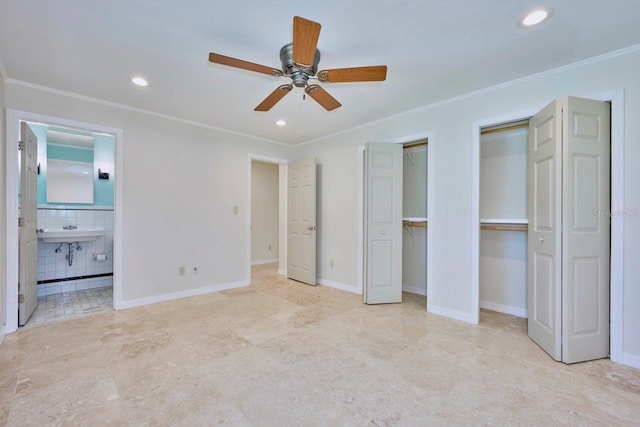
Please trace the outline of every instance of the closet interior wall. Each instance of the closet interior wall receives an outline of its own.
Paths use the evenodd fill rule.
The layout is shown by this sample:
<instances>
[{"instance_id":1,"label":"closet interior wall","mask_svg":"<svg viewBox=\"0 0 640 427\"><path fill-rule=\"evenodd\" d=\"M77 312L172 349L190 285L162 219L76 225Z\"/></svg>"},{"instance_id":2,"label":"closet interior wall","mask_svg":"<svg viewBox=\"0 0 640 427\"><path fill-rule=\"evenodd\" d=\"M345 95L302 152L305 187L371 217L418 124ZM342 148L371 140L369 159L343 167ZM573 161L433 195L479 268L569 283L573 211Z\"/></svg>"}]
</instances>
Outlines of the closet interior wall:
<instances>
[{"instance_id":1,"label":"closet interior wall","mask_svg":"<svg viewBox=\"0 0 640 427\"><path fill-rule=\"evenodd\" d=\"M479 263L480 307L521 317L527 317L527 168L528 122L519 122L481 130L480 142L480 258Z\"/></svg>"},{"instance_id":2,"label":"closet interior wall","mask_svg":"<svg viewBox=\"0 0 640 427\"><path fill-rule=\"evenodd\" d=\"M413 143L405 144L403 152L403 264L403 291L426 296L427 282L427 267L426 263L427 257L427 163L428 149L427 140Z\"/></svg>"}]
</instances>

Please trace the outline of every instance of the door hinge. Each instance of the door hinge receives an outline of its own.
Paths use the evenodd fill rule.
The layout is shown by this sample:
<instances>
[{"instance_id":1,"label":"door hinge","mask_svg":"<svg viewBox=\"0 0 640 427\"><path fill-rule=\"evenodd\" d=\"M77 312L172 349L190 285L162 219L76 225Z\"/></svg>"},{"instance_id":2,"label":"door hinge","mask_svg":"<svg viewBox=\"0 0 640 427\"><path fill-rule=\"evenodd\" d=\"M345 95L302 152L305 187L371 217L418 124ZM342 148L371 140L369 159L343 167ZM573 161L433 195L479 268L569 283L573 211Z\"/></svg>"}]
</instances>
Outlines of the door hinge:
<instances>
[{"instance_id":1,"label":"door hinge","mask_svg":"<svg viewBox=\"0 0 640 427\"><path fill-rule=\"evenodd\" d=\"M24 141L18 141L18 150L20 151L24 149L25 145Z\"/></svg>"},{"instance_id":2,"label":"door hinge","mask_svg":"<svg viewBox=\"0 0 640 427\"><path fill-rule=\"evenodd\" d=\"M19 294L18 297L18 303L22 304L23 302L24 304L24 294Z\"/></svg>"},{"instance_id":3,"label":"door hinge","mask_svg":"<svg viewBox=\"0 0 640 427\"><path fill-rule=\"evenodd\" d=\"M24 218L20 217L18 219L18 227L23 227L24 225Z\"/></svg>"}]
</instances>

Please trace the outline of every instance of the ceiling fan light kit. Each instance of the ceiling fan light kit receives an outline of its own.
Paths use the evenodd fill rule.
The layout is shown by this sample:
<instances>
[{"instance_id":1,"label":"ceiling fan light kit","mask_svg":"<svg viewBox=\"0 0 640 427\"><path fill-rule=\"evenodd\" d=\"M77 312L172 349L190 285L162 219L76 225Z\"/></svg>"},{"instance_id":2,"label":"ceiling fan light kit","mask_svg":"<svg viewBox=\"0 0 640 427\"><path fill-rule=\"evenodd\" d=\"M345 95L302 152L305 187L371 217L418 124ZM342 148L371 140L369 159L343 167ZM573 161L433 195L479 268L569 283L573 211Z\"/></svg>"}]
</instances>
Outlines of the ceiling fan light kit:
<instances>
[{"instance_id":1,"label":"ceiling fan light kit","mask_svg":"<svg viewBox=\"0 0 640 427\"><path fill-rule=\"evenodd\" d=\"M286 77L291 79L291 83L279 86L256 107L254 111L265 112L269 110L295 87L303 88L306 93L329 112L342 105L322 87L317 84L309 84L309 79L316 79L320 82L326 83L381 81L386 79L387 68L385 65L324 70L317 72L321 56L320 52L317 48L321 24L296 16L293 20L293 42L285 45L280 50L281 69L266 66L210 52L209 61L211 62L277 77Z\"/></svg>"}]
</instances>

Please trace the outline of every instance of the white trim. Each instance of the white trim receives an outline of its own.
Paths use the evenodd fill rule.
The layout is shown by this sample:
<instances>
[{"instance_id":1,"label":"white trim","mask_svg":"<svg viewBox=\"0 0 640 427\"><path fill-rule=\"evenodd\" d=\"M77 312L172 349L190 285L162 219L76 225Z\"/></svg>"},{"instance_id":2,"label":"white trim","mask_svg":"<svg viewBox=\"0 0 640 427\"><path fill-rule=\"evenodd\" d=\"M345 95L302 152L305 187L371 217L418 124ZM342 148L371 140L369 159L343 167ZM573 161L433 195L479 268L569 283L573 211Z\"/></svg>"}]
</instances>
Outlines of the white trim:
<instances>
[{"instance_id":1,"label":"white trim","mask_svg":"<svg viewBox=\"0 0 640 427\"><path fill-rule=\"evenodd\" d=\"M419 295L424 296L426 297L427 293L425 288L422 288L413 286L403 285L403 292L405 292Z\"/></svg>"},{"instance_id":2,"label":"white trim","mask_svg":"<svg viewBox=\"0 0 640 427\"><path fill-rule=\"evenodd\" d=\"M617 362L637 369L640 369L640 356L631 354L629 353L623 353L621 359L621 360L615 362ZM610 360L614 361L613 359Z\"/></svg>"},{"instance_id":3,"label":"white trim","mask_svg":"<svg viewBox=\"0 0 640 427\"><path fill-rule=\"evenodd\" d=\"M364 237L364 176L365 146L358 146L358 207L357 211L358 219L358 228L357 226L358 234L358 276L357 274L358 286L361 294L364 295L364 248L365 244Z\"/></svg>"},{"instance_id":4,"label":"white trim","mask_svg":"<svg viewBox=\"0 0 640 427\"><path fill-rule=\"evenodd\" d=\"M246 207L246 213L247 233L246 237L247 247L247 280L251 282L251 266L255 265L251 257L252 249L251 226L252 220L251 216L252 196L252 161L258 161L280 165L288 165L290 160L249 153L248 155L247 196ZM279 235L284 233L285 254L287 254L287 209L284 210L285 220L285 229L277 231ZM278 170L278 194L281 188L280 183L280 170ZM288 186L285 186L285 203L287 203ZM286 270L286 260L285 258L284 263ZM279 262L278 258L273 262Z\"/></svg>"},{"instance_id":5,"label":"white trim","mask_svg":"<svg viewBox=\"0 0 640 427\"><path fill-rule=\"evenodd\" d=\"M360 295L363 293L359 290L357 286L349 285L324 279L316 278L316 283L319 285L325 286L352 293Z\"/></svg>"},{"instance_id":6,"label":"white trim","mask_svg":"<svg viewBox=\"0 0 640 427\"><path fill-rule=\"evenodd\" d=\"M258 265L263 265L276 263L278 262L278 258L271 258L273 259L259 260L255 260L251 261L251 265L253 266Z\"/></svg>"},{"instance_id":7,"label":"white trim","mask_svg":"<svg viewBox=\"0 0 640 427\"><path fill-rule=\"evenodd\" d=\"M438 315L461 321L468 323L475 323L473 319L469 313L462 312L446 308L431 304L430 307L429 312ZM429 285L426 289L429 290ZM428 296L427 301L428 303Z\"/></svg>"},{"instance_id":8,"label":"white trim","mask_svg":"<svg viewBox=\"0 0 640 427\"><path fill-rule=\"evenodd\" d=\"M245 280L241 281L205 287L158 295L150 297L124 301L122 301L120 309L128 309L152 304L201 295L242 287L250 285L250 281Z\"/></svg>"},{"instance_id":9,"label":"white trim","mask_svg":"<svg viewBox=\"0 0 640 427\"><path fill-rule=\"evenodd\" d=\"M625 358L624 349L624 234L625 217L621 215L613 215L611 221L611 245L610 286L610 359L615 362L623 362ZM624 197L624 188L625 184L624 175L625 115L624 89L619 89L608 93L602 94L595 99L611 101L611 212L623 212L625 208ZM634 366L640 369L640 363Z\"/></svg>"},{"instance_id":10,"label":"white trim","mask_svg":"<svg viewBox=\"0 0 640 427\"><path fill-rule=\"evenodd\" d=\"M526 309L518 308L519 307L508 306L487 301L480 300L480 308L493 311L507 314L523 318L527 318L528 313Z\"/></svg>"},{"instance_id":11,"label":"white trim","mask_svg":"<svg viewBox=\"0 0 640 427\"><path fill-rule=\"evenodd\" d=\"M433 221L433 204L429 201L435 200L434 196L435 192L435 182L433 174L435 170L435 162L433 154L433 148L437 142L436 136L435 132L430 132L428 136L427 157L427 209L428 227L426 230L427 243L426 278L426 311L433 313L433 306L431 305L433 284L433 266L432 259L434 253L433 248L434 223L437 229L437 220Z\"/></svg>"},{"instance_id":12,"label":"white trim","mask_svg":"<svg viewBox=\"0 0 640 427\"><path fill-rule=\"evenodd\" d=\"M286 276L286 269L278 269L277 274L279 275Z\"/></svg>"},{"instance_id":13,"label":"white trim","mask_svg":"<svg viewBox=\"0 0 640 427\"><path fill-rule=\"evenodd\" d=\"M333 133L292 145L294 147L315 143L371 126L395 120L406 116L477 96L531 81L574 69L587 65L603 61L628 54L640 50L640 44L631 46L590 58L533 74L524 77L490 86L460 95L452 97L386 117Z\"/></svg>"},{"instance_id":14,"label":"white trim","mask_svg":"<svg viewBox=\"0 0 640 427\"><path fill-rule=\"evenodd\" d=\"M248 134L231 130L203 123L149 110L128 105L105 100L76 93L53 88L20 80L10 78L5 80L6 83L42 91L76 99L107 106L135 112L182 123L218 131L230 134L236 135L291 148L293 145Z\"/></svg>"},{"instance_id":15,"label":"white trim","mask_svg":"<svg viewBox=\"0 0 640 427\"><path fill-rule=\"evenodd\" d=\"M5 333L15 332L18 327L18 285L18 229L17 225L18 211L18 149L9 149L11 142L19 140L19 121L26 121L46 123L52 125L113 135L115 140L114 165L113 177L114 181L114 246L113 295L114 310L121 309L122 281L122 227L123 173L123 131L119 129L35 113L11 109L7 109L6 116L5 197L5 256L6 260L5 277L5 308L6 318Z\"/></svg>"}]
</instances>

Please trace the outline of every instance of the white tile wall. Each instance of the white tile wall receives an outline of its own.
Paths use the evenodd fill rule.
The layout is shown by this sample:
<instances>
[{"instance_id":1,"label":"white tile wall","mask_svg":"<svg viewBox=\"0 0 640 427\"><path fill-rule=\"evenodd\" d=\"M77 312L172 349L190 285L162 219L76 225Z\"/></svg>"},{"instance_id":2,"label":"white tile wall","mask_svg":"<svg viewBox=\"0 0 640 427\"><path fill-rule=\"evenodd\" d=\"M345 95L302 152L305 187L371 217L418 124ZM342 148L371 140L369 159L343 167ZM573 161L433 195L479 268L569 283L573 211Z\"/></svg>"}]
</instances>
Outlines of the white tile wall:
<instances>
[{"instance_id":1,"label":"white tile wall","mask_svg":"<svg viewBox=\"0 0 640 427\"><path fill-rule=\"evenodd\" d=\"M38 257L37 280L49 280L88 275L113 273L113 211L111 207L84 207L80 208L76 206L44 207L38 207L38 228L49 229L61 229L66 225L74 225L79 228L94 227L102 227L105 231L105 235L92 242L80 242L81 250L73 250L73 262L70 267L66 258L68 252L68 245L63 243L58 254L54 251L61 244L38 241ZM98 278L42 284L38 285L38 292L39 296L75 290L80 290L112 285L112 277ZM107 261L93 261L94 254L106 253Z\"/></svg>"}]
</instances>

